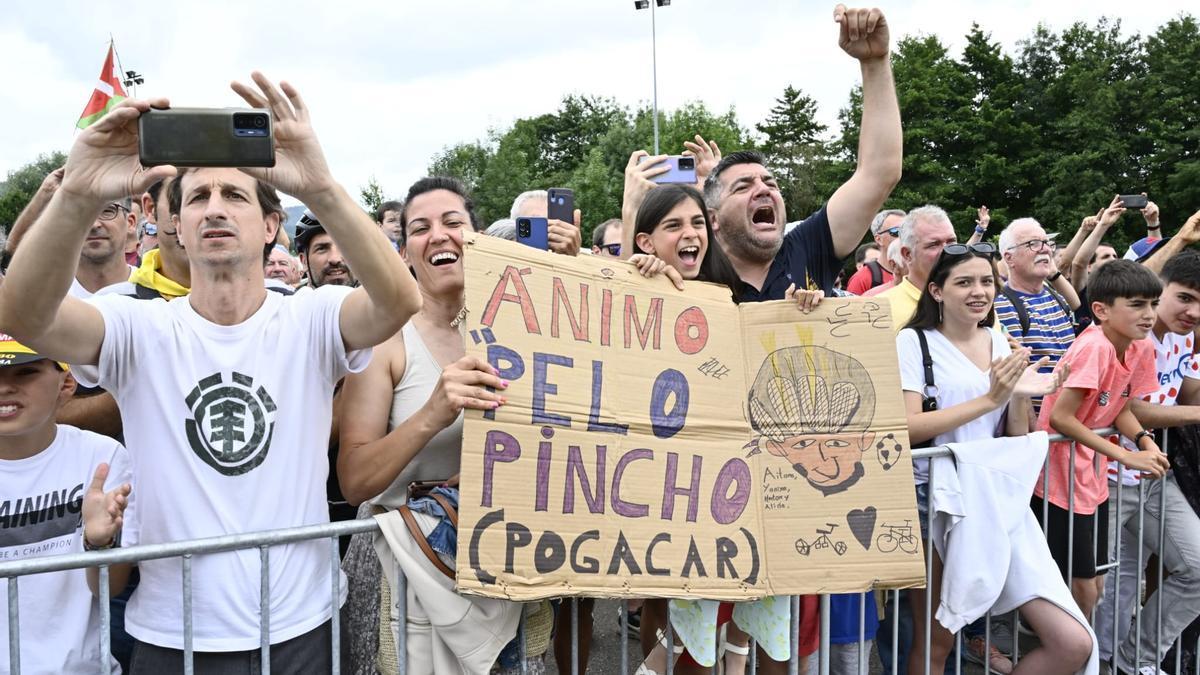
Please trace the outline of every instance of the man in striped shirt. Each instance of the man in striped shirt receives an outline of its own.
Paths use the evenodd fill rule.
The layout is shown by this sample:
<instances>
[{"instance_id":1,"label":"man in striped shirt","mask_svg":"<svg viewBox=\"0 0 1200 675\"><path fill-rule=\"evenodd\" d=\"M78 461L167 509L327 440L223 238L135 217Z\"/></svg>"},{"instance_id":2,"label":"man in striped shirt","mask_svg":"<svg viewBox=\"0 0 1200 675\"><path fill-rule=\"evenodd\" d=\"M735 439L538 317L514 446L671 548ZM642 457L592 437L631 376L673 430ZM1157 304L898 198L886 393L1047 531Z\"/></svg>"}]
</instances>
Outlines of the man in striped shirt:
<instances>
[{"instance_id":1,"label":"man in striped shirt","mask_svg":"<svg viewBox=\"0 0 1200 675\"><path fill-rule=\"evenodd\" d=\"M1046 284L1053 281L1059 273L1054 266L1055 246L1039 223L1032 218L1021 218L1013 221L1000 235L1000 248L1010 273L1004 292L997 293L995 304L996 316L1008 335L1030 350L1031 364L1045 357L1050 358L1041 371L1050 372L1071 345L1075 336L1073 320L1066 302ZM1041 399L1036 397L1033 401L1036 415L1040 412ZM1014 301L1022 302L1023 308L1014 306Z\"/></svg>"}]
</instances>

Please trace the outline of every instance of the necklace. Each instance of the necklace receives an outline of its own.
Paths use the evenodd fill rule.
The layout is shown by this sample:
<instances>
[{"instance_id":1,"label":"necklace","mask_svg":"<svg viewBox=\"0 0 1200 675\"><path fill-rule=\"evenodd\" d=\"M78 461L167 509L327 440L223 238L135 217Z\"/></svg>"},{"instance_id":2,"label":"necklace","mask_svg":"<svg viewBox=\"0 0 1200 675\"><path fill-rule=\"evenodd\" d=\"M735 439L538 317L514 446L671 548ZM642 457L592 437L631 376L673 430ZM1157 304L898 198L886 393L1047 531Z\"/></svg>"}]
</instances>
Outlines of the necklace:
<instances>
[{"instance_id":1,"label":"necklace","mask_svg":"<svg viewBox=\"0 0 1200 675\"><path fill-rule=\"evenodd\" d=\"M456 328L465 321L468 313L468 309L464 306L458 313L455 318L451 321L450 325L452 328Z\"/></svg>"}]
</instances>

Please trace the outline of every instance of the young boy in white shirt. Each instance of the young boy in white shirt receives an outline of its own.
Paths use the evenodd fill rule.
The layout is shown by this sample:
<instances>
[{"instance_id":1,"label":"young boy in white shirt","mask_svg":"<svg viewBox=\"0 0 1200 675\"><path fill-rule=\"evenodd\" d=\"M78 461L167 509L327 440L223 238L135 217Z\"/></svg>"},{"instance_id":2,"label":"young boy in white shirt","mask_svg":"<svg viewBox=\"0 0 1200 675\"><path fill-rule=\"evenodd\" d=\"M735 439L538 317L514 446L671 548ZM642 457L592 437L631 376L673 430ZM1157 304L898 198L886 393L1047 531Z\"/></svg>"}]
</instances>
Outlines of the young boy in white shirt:
<instances>
[{"instance_id":1,"label":"young boy in white shirt","mask_svg":"<svg viewBox=\"0 0 1200 675\"><path fill-rule=\"evenodd\" d=\"M119 542L124 511L130 500L130 466L124 448L113 439L54 422L57 408L72 395L76 384L64 365L46 359L0 333L0 562L81 552L86 549L111 547ZM95 579L97 571L82 569L18 577L20 661L24 673L106 673L100 653L99 607L89 589L89 575ZM0 612L0 669L10 664L8 612ZM128 565L111 568L114 587L124 586ZM134 537L132 527L126 529L126 538ZM112 672L121 672L112 659ZM3 580L5 592L10 581Z\"/></svg>"}]
</instances>

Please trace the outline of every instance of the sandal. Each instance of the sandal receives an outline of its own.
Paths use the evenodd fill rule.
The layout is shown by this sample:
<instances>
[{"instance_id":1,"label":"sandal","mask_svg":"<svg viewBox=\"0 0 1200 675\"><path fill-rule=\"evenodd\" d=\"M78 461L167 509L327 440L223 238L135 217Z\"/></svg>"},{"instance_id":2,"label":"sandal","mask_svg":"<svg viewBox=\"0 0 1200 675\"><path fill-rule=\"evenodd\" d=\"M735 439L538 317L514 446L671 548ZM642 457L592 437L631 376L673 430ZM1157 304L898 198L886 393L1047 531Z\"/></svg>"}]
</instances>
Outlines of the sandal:
<instances>
[{"instance_id":1,"label":"sandal","mask_svg":"<svg viewBox=\"0 0 1200 675\"><path fill-rule=\"evenodd\" d=\"M660 645L665 652L668 645L666 634L661 629L656 632L658 643L654 649L639 666L633 675L662 675L657 671L652 669L647 665L647 661L652 657ZM684 650L683 644L675 644L671 651L673 652L672 663Z\"/></svg>"},{"instance_id":2,"label":"sandal","mask_svg":"<svg viewBox=\"0 0 1200 675\"><path fill-rule=\"evenodd\" d=\"M721 626L720 637L720 645L717 656L718 672L722 675L745 675L745 668L748 663L748 657L750 650L749 644L745 645L738 645L727 640L727 624ZM734 654L747 658L747 663L743 665L742 672L738 673L731 673L725 669L725 654Z\"/></svg>"}]
</instances>

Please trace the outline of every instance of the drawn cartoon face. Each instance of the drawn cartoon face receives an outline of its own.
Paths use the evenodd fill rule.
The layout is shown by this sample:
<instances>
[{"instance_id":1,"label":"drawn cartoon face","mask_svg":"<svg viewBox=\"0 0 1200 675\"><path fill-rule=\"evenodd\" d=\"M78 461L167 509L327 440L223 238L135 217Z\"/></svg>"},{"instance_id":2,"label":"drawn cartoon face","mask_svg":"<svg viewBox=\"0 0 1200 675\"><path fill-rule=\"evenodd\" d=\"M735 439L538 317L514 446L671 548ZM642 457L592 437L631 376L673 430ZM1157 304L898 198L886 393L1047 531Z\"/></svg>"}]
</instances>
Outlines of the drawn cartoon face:
<instances>
[{"instance_id":1,"label":"drawn cartoon face","mask_svg":"<svg viewBox=\"0 0 1200 675\"><path fill-rule=\"evenodd\" d=\"M865 473L861 455L874 442L875 434L871 429L875 405L875 392L869 375L860 362L848 355L824 347L806 346L776 350L765 359L750 390L747 403L749 422L759 436L754 445L784 459L816 489L826 495L844 491L859 481Z\"/></svg>"},{"instance_id":2,"label":"drawn cartoon face","mask_svg":"<svg viewBox=\"0 0 1200 675\"><path fill-rule=\"evenodd\" d=\"M842 491L854 485L864 474L861 455L874 439L873 431L862 434L815 434L789 437L781 441L767 441L767 448L770 453L785 459L815 488L826 495Z\"/></svg>"}]
</instances>

